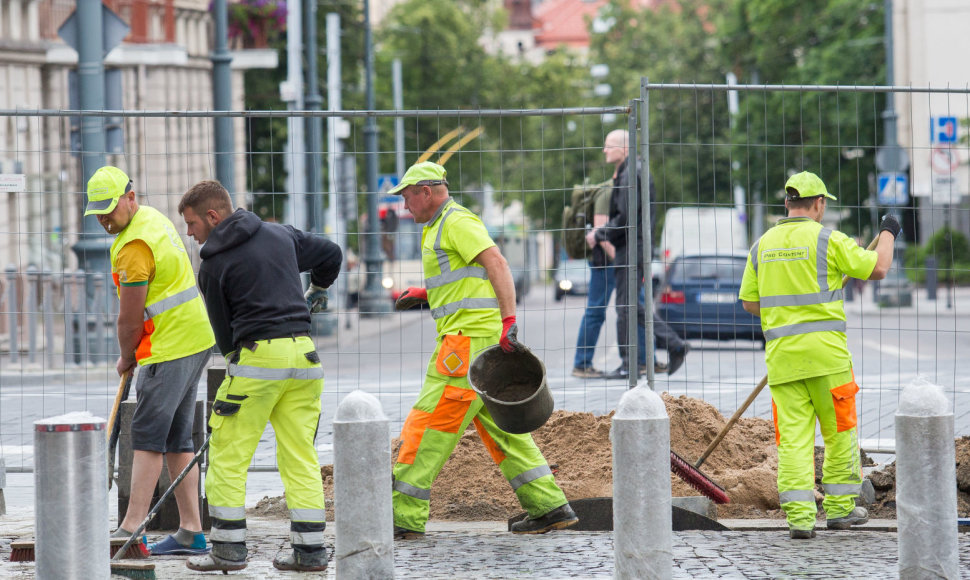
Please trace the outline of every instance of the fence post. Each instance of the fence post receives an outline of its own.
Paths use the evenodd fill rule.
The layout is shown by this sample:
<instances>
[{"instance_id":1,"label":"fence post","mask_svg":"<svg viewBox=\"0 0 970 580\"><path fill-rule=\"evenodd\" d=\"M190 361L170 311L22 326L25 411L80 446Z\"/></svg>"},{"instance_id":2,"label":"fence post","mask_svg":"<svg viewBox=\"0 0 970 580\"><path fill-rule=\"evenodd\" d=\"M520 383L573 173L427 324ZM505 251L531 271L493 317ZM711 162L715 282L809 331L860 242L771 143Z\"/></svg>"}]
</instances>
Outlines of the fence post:
<instances>
[{"instance_id":1,"label":"fence post","mask_svg":"<svg viewBox=\"0 0 970 580\"><path fill-rule=\"evenodd\" d=\"M10 359L10 364L17 364L19 360L18 327L18 313L17 276L16 268L13 264L9 264L5 270L8 286L8 304L7 308L8 314L8 328Z\"/></svg>"},{"instance_id":2,"label":"fence post","mask_svg":"<svg viewBox=\"0 0 970 580\"><path fill-rule=\"evenodd\" d=\"M335 557L340 576L359 578L392 578L394 574L393 551L393 511L390 490L392 486L389 423L377 398L363 391L355 390L346 396L339 404L334 417L334 496L336 536Z\"/></svg>"},{"instance_id":3,"label":"fence post","mask_svg":"<svg viewBox=\"0 0 970 580\"><path fill-rule=\"evenodd\" d=\"M613 460L614 578L621 579L643 578L668 579L672 577L672 503L669 470L670 444L669 421L663 399L657 394L642 384L622 395L612 422L611 439L613 446Z\"/></svg>"},{"instance_id":4,"label":"fence post","mask_svg":"<svg viewBox=\"0 0 970 580\"><path fill-rule=\"evenodd\" d=\"M62 277L63 291L64 338L64 361L65 367L72 366L76 363L75 357L76 353L74 327L76 320L76 313L74 310L73 300L74 280L70 274L65 273Z\"/></svg>"},{"instance_id":5,"label":"fence post","mask_svg":"<svg viewBox=\"0 0 970 580\"><path fill-rule=\"evenodd\" d=\"M38 320L37 289L38 271L36 265L30 263L27 268L26 273L27 296L26 299L26 307L27 317L26 321L28 329L28 361L31 365L36 362L37 340L37 334L36 329Z\"/></svg>"},{"instance_id":6,"label":"fence post","mask_svg":"<svg viewBox=\"0 0 970 580\"><path fill-rule=\"evenodd\" d=\"M905 387L901 393L895 418L897 460L896 464L899 574L900 578L959 578L959 552L956 521L957 511L954 427L954 417L949 401L940 387L920 379Z\"/></svg>"},{"instance_id":7,"label":"fence post","mask_svg":"<svg viewBox=\"0 0 970 580\"><path fill-rule=\"evenodd\" d=\"M93 282L94 290L94 301L95 309L94 314L96 349L92 355L92 359L98 362L104 362L108 360L105 328L106 318L106 303L105 282L104 275L99 272L94 274Z\"/></svg>"},{"instance_id":8,"label":"fence post","mask_svg":"<svg viewBox=\"0 0 970 580\"><path fill-rule=\"evenodd\" d=\"M42 292L42 310L45 338L45 358L48 369L54 367L55 336L54 329L53 298L53 275L50 271L40 274L40 285Z\"/></svg>"},{"instance_id":9,"label":"fence post","mask_svg":"<svg viewBox=\"0 0 970 580\"><path fill-rule=\"evenodd\" d=\"M80 321L78 325L80 333L79 350L78 348L80 364L85 365L92 363L88 335L89 337L88 318L88 302L85 290L85 273L83 269L79 269L75 274L75 279L80 289L79 296L79 317Z\"/></svg>"},{"instance_id":10,"label":"fence post","mask_svg":"<svg viewBox=\"0 0 970 580\"><path fill-rule=\"evenodd\" d=\"M938 282L937 271L937 261L934 255L929 255L926 260L926 288L928 300L933 301L937 300L937 286Z\"/></svg>"}]
</instances>

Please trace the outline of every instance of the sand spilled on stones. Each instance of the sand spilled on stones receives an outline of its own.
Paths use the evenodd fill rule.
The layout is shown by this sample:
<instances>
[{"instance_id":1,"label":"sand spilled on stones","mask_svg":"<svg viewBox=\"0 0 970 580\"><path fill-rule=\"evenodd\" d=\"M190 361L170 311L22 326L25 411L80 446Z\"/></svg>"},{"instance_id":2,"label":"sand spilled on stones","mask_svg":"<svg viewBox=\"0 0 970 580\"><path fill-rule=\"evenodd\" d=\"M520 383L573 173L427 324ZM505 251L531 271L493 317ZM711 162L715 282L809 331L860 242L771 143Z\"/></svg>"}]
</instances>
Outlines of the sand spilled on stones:
<instances>
[{"instance_id":1,"label":"sand spilled on stones","mask_svg":"<svg viewBox=\"0 0 970 580\"><path fill-rule=\"evenodd\" d=\"M777 461L773 426L768 420L757 418L741 418L702 466L702 471L727 491L733 503L717 507L720 518L784 518L779 508L776 483ZM550 464L555 466L557 481L570 499L612 496L612 455L609 434L612 415L594 415L590 413L555 411L547 423L532 435ZM474 428L469 427L431 489L431 520L503 520L522 511L511 489L486 451ZM727 421L714 407L701 400L684 396L674 397L664 394L671 430L671 448L691 463L695 462ZM876 489L876 503L872 506L873 518L895 518L895 465L869 475ZM961 516L970 515L970 436L956 440L958 511ZM332 465L322 467L329 520L333 518L333 488ZM673 496L700 495L697 491L671 474ZM284 509L272 510L273 500L268 498L262 502L264 512L279 511L282 517L287 516ZM816 450L817 478L821 477L821 451ZM396 456L400 442L396 438L392 443L392 461Z\"/></svg>"}]
</instances>

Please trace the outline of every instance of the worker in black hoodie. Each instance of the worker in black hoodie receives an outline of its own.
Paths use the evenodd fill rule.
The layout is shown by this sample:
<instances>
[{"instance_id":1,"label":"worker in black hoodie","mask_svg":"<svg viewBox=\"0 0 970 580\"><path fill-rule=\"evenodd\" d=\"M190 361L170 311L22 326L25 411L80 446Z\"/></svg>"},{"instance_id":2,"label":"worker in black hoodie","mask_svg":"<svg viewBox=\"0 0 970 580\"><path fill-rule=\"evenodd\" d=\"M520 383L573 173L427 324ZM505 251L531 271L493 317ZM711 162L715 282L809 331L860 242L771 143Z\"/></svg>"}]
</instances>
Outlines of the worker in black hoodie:
<instances>
[{"instance_id":1,"label":"worker in black hoodie","mask_svg":"<svg viewBox=\"0 0 970 580\"><path fill-rule=\"evenodd\" d=\"M282 224L264 223L254 214L241 208L233 212L229 193L218 181L201 181L186 192L177 208L187 224L188 234L202 245L199 283L219 349L227 358L227 376L217 392L209 424L212 429L209 453L209 468L205 483L212 523L212 553L188 559L187 566L194 570L239 570L246 566L246 522L244 509L247 469L268 420L272 423L277 441L277 459L290 513L292 553L278 555L273 566L283 570L316 571L325 569L328 561L324 545L325 511L320 468L314 441L320 414L323 371L309 333L312 313L326 309L328 288L337 277L343 257L337 244ZM299 274L310 270L310 288L304 294Z\"/></svg>"}]
</instances>

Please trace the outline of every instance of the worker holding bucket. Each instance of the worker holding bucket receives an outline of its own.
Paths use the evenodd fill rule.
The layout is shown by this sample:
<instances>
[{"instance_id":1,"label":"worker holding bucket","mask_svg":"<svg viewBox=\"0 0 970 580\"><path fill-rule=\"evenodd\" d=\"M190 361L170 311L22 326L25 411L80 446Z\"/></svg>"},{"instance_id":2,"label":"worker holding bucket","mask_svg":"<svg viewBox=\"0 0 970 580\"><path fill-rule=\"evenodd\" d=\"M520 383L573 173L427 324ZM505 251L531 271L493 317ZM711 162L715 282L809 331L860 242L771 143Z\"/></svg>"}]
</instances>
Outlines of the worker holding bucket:
<instances>
[{"instance_id":1,"label":"worker holding bucket","mask_svg":"<svg viewBox=\"0 0 970 580\"><path fill-rule=\"evenodd\" d=\"M551 412L543 365L516 339L515 290L510 268L478 216L455 202L449 195L445 168L432 162L421 162L411 166L391 193L400 195L417 222L426 224L422 234L422 254L425 288L408 288L395 303L399 311L427 303L436 324L437 344L428 366L423 387L404 424L401 435L401 446L393 471L394 537L402 540L423 536L428 515L431 485L470 422L474 422L481 439L512 488L528 516L512 525L513 533L543 533L579 522L528 431L539 428ZM480 398L469 382L469 369L487 385L494 369L501 369L507 389L491 398L479 384ZM501 424L485 404L508 398L503 404L519 405L529 416L524 422L516 418L524 413L503 409ZM473 358L480 354L489 357L507 354L504 364L473 365ZM515 385L534 391L522 401L516 401ZM502 425L522 427L514 434L502 429ZM522 377L515 377L516 369L522 369Z\"/></svg>"}]
</instances>

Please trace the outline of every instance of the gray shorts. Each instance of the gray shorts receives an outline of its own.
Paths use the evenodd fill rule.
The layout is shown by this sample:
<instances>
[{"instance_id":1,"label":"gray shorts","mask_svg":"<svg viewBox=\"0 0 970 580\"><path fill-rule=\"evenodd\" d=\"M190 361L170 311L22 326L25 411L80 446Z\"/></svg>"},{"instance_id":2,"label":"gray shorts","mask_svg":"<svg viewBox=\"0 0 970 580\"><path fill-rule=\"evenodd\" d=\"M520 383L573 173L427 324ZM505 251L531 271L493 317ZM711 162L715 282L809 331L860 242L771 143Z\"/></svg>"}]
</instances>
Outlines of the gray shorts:
<instances>
[{"instance_id":1,"label":"gray shorts","mask_svg":"<svg viewBox=\"0 0 970 580\"><path fill-rule=\"evenodd\" d=\"M195 451L192 436L197 395L197 386L211 351L207 349L199 353L170 361L146 365L140 369L136 386L137 400L131 427L132 449L164 453L191 453Z\"/></svg>"}]
</instances>

